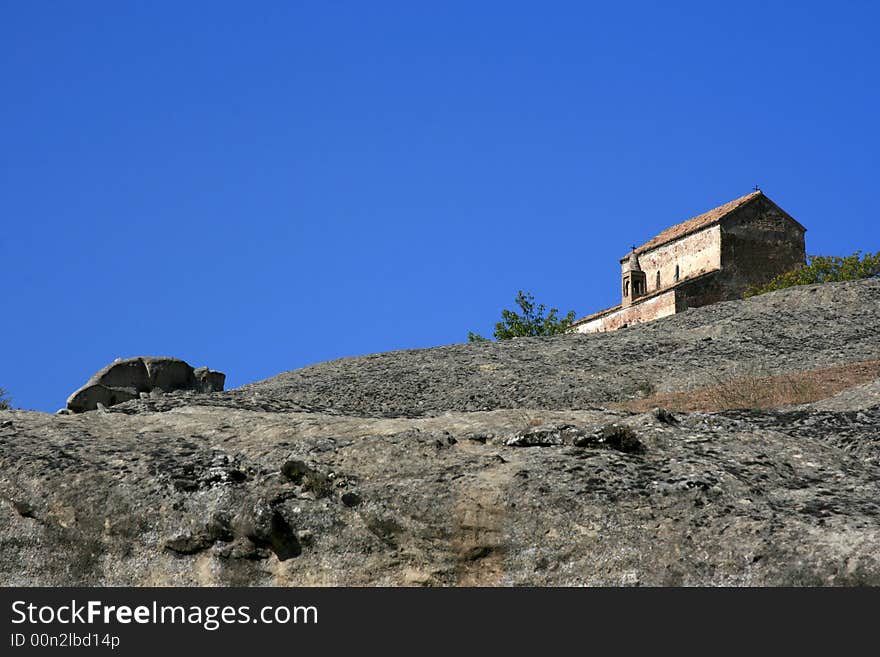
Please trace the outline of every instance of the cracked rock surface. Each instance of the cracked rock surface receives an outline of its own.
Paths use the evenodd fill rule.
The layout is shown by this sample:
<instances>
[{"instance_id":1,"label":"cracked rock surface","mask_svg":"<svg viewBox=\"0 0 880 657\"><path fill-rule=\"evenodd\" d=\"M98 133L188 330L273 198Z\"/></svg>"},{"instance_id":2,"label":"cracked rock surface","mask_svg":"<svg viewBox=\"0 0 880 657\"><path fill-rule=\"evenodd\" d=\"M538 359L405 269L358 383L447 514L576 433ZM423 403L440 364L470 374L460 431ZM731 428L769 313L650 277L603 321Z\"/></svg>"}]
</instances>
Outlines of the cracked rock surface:
<instances>
[{"instance_id":1,"label":"cracked rock surface","mask_svg":"<svg viewBox=\"0 0 880 657\"><path fill-rule=\"evenodd\" d=\"M821 402L771 411L740 410L717 413L621 412L602 406L637 395L642 382L664 391L755 359L777 372L880 358L880 280L785 290L746 301L723 303L615 333L454 346L345 359L288 373L235 390L209 394L175 393L67 417L23 411L0 411L0 583L8 585L880 585L880 402L877 383L856 387Z\"/></svg>"}]
</instances>

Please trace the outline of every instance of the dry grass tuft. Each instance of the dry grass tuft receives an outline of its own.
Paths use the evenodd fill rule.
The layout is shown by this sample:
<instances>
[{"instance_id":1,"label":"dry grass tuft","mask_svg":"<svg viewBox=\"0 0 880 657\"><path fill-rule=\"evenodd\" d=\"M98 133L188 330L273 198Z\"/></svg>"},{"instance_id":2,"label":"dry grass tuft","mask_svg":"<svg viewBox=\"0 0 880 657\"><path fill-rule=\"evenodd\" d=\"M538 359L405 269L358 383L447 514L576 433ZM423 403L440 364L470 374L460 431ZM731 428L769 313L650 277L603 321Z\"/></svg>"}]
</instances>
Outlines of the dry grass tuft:
<instances>
[{"instance_id":1,"label":"dry grass tuft","mask_svg":"<svg viewBox=\"0 0 880 657\"><path fill-rule=\"evenodd\" d=\"M652 395L648 397L615 404L614 408L638 412L643 412L657 406L678 411L717 411L739 409L763 410L817 401L833 396L846 389L872 381L880 377L880 359L839 365L778 375L770 374L759 366L751 366L734 373L731 378L686 390Z\"/></svg>"}]
</instances>

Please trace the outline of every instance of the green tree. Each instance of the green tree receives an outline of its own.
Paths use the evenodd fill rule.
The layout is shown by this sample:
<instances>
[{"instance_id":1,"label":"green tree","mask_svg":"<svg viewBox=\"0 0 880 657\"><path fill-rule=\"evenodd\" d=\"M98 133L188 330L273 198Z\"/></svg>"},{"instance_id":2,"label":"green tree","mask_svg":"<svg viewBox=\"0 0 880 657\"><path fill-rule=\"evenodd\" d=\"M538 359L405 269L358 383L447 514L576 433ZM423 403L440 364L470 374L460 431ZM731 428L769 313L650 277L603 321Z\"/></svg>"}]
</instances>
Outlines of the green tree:
<instances>
[{"instance_id":1,"label":"green tree","mask_svg":"<svg viewBox=\"0 0 880 657\"><path fill-rule=\"evenodd\" d=\"M558 309L553 308L545 315L546 309L543 304L535 305L533 294L519 291L515 300L522 314L506 309L502 311L502 320L495 325L494 336L498 341L516 337L557 335L566 332L575 319L575 312L571 311L564 317L558 318ZM470 342L486 341L485 337L469 331L468 338Z\"/></svg>"},{"instance_id":2,"label":"green tree","mask_svg":"<svg viewBox=\"0 0 880 657\"><path fill-rule=\"evenodd\" d=\"M880 251L874 254L866 253L862 258L861 251L856 251L850 256L808 256L809 263L794 270L779 275L766 284L749 288L744 295L746 298L789 287L800 285L857 280L880 274Z\"/></svg>"},{"instance_id":3,"label":"green tree","mask_svg":"<svg viewBox=\"0 0 880 657\"><path fill-rule=\"evenodd\" d=\"M7 410L12 408L11 404L11 400L7 396L7 390L0 388L0 410Z\"/></svg>"}]
</instances>

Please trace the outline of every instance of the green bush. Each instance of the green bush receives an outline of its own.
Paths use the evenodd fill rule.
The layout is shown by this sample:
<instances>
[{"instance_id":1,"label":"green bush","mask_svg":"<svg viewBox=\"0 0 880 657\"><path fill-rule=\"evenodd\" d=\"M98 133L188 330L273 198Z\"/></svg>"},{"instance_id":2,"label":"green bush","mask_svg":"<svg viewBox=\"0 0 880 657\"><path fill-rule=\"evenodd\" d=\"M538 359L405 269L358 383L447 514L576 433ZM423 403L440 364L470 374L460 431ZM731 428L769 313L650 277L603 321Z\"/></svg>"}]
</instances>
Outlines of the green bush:
<instances>
[{"instance_id":1,"label":"green bush","mask_svg":"<svg viewBox=\"0 0 880 657\"><path fill-rule=\"evenodd\" d=\"M12 408L11 401L7 396L7 390L0 388L0 410L7 410Z\"/></svg>"},{"instance_id":2,"label":"green bush","mask_svg":"<svg viewBox=\"0 0 880 657\"><path fill-rule=\"evenodd\" d=\"M808 256L809 263L796 269L777 276L765 285L750 287L744 295L746 298L785 288L800 285L857 280L880 274L880 251L874 254L866 253L862 258L861 251L856 251L850 256Z\"/></svg>"},{"instance_id":3,"label":"green bush","mask_svg":"<svg viewBox=\"0 0 880 657\"><path fill-rule=\"evenodd\" d=\"M535 305L533 294L519 291L515 300L520 309L522 314L506 309L502 311L502 320L495 325L494 336L498 341L517 337L557 335L566 332L575 319L575 312L571 311L563 318L558 318L558 309L552 307L545 317L545 308L543 304ZM469 331L468 340L472 342L485 341L485 337Z\"/></svg>"}]
</instances>

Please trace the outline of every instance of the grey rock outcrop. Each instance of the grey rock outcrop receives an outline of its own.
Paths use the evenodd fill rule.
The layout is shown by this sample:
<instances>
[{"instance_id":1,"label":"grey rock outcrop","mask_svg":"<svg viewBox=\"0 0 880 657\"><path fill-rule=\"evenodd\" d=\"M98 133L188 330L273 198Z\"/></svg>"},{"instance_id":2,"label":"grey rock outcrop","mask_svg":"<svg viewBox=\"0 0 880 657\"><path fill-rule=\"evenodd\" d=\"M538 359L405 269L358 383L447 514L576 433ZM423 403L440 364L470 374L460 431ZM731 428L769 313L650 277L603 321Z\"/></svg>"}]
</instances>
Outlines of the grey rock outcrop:
<instances>
[{"instance_id":1,"label":"grey rock outcrop","mask_svg":"<svg viewBox=\"0 0 880 657\"><path fill-rule=\"evenodd\" d=\"M778 374L880 358L880 280L783 290L744 301L717 304L614 333L472 344L372 355L316 365L234 390L202 394L197 387L216 384L209 371L193 372L194 388L162 395L158 389L95 413L62 415L0 410L0 584L8 586L111 585L121 586L492 585L570 586L667 585L880 585L880 380L822 401L772 410L693 412L652 407L642 413L608 409L615 402L640 395L642 388L681 389L735 373L743 365L759 361ZM149 366L133 363L94 385L123 390ZM161 374L174 381L173 366Z\"/></svg>"},{"instance_id":2,"label":"grey rock outcrop","mask_svg":"<svg viewBox=\"0 0 880 657\"><path fill-rule=\"evenodd\" d=\"M116 360L93 375L86 384L70 395L65 406L70 411L78 413L97 409L99 404L107 407L139 398L155 391L166 392L186 390L204 393L223 391L225 381L225 374L203 367L195 369L183 360L166 357L138 357Z\"/></svg>"},{"instance_id":3,"label":"grey rock outcrop","mask_svg":"<svg viewBox=\"0 0 880 657\"><path fill-rule=\"evenodd\" d=\"M635 572L641 585L880 585L880 407L865 411L861 419L842 413L679 413L674 427L651 415L600 411L534 411L530 417L546 429L525 429L518 411L454 413L432 418L365 418L244 410L195 404L161 413L52 415L21 411L0 412L13 421L0 427L0 584L28 586L89 585L262 585L618 585ZM582 437L610 437L609 424L633 433L641 449ZM509 442L518 426L535 440Z\"/></svg>"}]
</instances>

